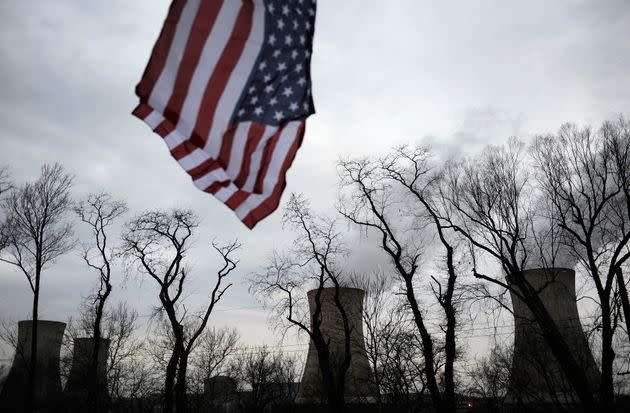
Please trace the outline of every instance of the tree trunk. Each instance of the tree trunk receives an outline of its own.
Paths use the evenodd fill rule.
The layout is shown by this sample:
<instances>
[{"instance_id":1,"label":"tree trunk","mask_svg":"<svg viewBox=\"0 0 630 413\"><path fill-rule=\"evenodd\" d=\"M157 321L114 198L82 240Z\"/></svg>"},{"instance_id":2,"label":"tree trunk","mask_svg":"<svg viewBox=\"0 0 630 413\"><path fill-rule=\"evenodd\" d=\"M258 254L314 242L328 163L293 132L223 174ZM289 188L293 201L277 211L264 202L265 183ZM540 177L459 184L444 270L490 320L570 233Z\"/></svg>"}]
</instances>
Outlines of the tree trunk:
<instances>
[{"instance_id":1,"label":"tree trunk","mask_svg":"<svg viewBox=\"0 0 630 413\"><path fill-rule=\"evenodd\" d=\"M186 404L186 392L187 388L186 381L187 364L189 355L185 351L180 354L179 360L179 364L177 374L177 382L175 388L175 395L176 413L185 413L187 405Z\"/></svg>"},{"instance_id":2,"label":"tree trunk","mask_svg":"<svg viewBox=\"0 0 630 413\"><path fill-rule=\"evenodd\" d=\"M40 272L36 270L34 297L33 296L32 319L31 353L31 355L29 370L28 387L27 392L27 410L35 413L36 409L35 402L35 395L37 359L38 335L38 309L40 286Z\"/></svg>"},{"instance_id":3,"label":"tree trunk","mask_svg":"<svg viewBox=\"0 0 630 413\"><path fill-rule=\"evenodd\" d=\"M96 310L93 335L93 348L90 366L88 373L88 405L93 413L100 413L101 411L105 411L105 406L102 406L102 401L107 399L107 395L100 395L99 391L102 383L99 383L98 367L101 339L102 334L101 330L101 326L105 303L111 291L111 286L107 285L105 293L99 298Z\"/></svg>"},{"instance_id":4,"label":"tree trunk","mask_svg":"<svg viewBox=\"0 0 630 413\"><path fill-rule=\"evenodd\" d=\"M415 296L413 289L412 279L409 277L405 277L406 295L413 314L415 323L422 340L422 351L425 361L425 372L427 381L427 385L432 401L433 405L439 412L442 406L442 399L437 382L436 377L435 364L433 350L433 342L431 337L424 324Z\"/></svg>"},{"instance_id":5,"label":"tree trunk","mask_svg":"<svg viewBox=\"0 0 630 413\"><path fill-rule=\"evenodd\" d=\"M336 388L331 393L328 398L329 405L331 413L345 413L345 400L343 392L339 392Z\"/></svg>"},{"instance_id":6,"label":"tree trunk","mask_svg":"<svg viewBox=\"0 0 630 413\"><path fill-rule=\"evenodd\" d=\"M168 363L165 378L164 396L163 407L163 413L173 413L174 403L174 395L175 381L177 370L178 363L179 359L179 348L174 348Z\"/></svg>"},{"instance_id":7,"label":"tree trunk","mask_svg":"<svg viewBox=\"0 0 630 413\"><path fill-rule=\"evenodd\" d=\"M322 376L322 386L326 394L326 398L329 408L332 413L343 413L345 410L345 401L343 393L341 395L341 399L339 399L338 388L333 372L331 364L330 354L326 344L321 334L317 334L312 339L318 354L318 358L320 369Z\"/></svg>"},{"instance_id":8,"label":"tree trunk","mask_svg":"<svg viewBox=\"0 0 630 413\"><path fill-rule=\"evenodd\" d=\"M443 243L447 250L447 265L449 274L446 292L440 300L440 302L445 312L447 323L445 335L445 356L444 377L445 383L442 404L439 411L443 412L454 413L456 408L455 395L454 372L454 364L456 356L456 311L452 301L457 277L453 262L453 250L443 238Z\"/></svg>"},{"instance_id":9,"label":"tree trunk","mask_svg":"<svg viewBox=\"0 0 630 413\"><path fill-rule=\"evenodd\" d=\"M613 347L613 330L611 324L611 314L609 302L607 300L601 302L602 318L602 342L601 375L600 400L602 411L614 411L614 394L613 371L613 365L615 354Z\"/></svg>"},{"instance_id":10,"label":"tree trunk","mask_svg":"<svg viewBox=\"0 0 630 413\"><path fill-rule=\"evenodd\" d=\"M625 322L626 328L626 332L630 341L630 303L628 293L623 275L621 268L616 268L616 276L618 284L620 298L622 303L623 315Z\"/></svg>"}]
</instances>

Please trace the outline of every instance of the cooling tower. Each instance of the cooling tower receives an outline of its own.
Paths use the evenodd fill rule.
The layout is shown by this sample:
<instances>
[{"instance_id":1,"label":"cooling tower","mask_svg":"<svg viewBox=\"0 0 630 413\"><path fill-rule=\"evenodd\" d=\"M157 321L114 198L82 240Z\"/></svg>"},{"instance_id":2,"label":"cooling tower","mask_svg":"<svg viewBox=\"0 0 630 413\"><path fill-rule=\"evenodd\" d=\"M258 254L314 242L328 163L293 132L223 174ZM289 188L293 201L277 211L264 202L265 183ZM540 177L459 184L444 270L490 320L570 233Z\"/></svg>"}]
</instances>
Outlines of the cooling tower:
<instances>
[{"instance_id":1,"label":"cooling tower","mask_svg":"<svg viewBox=\"0 0 630 413\"><path fill-rule=\"evenodd\" d=\"M37 365L34 373L35 379L34 405L38 411L45 412L57 411L61 398L60 369L59 365L62 340L66 324L62 322L38 320L38 328ZM18 321L18 343L10 371L0 396L0 410L4 412L23 412L27 402L29 377L29 370L31 355L32 321L28 320Z\"/></svg>"},{"instance_id":2,"label":"cooling tower","mask_svg":"<svg viewBox=\"0 0 630 413\"><path fill-rule=\"evenodd\" d=\"M512 299L515 323L515 342L509 388L510 397L517 400L549 402L553 398L558 398L562 403L571 401L571 388L567 381L549 347L543 339L541 330L525 303L512 293ZM593 392L597 391L599 380L598 369L581 326L577 306L575 291L575 272L570 269L554 268L556 269L531 269L524 272L525 279L536 289L540 290L539 295L545 307L560 330L572 353L587 374Z\"/></svg>"},{"instance_id":3,"label":"cooling tower","mask_svg":"<svg viewBox=\"0 0 630 413\"><path fill-rule=\"evenodd\" d=\"M92 360L92 355L94 343L94 338L76 338L74 341L72 364L65 390L66 405L71 407L77 411L80 411L87 406L89 378L89 370ZM106 372L108 354L110 339L100 339L99 354L97 368L98 391L99 405L103 406L108 396Z\"/></svg>"},{"instance_id":4,"label":"cooling tower","mask_svg":"<svg viewBox=\"0 0 630 413\"><path fill-rule=\"evenodd\" d=\"M376 394L376 388L371 379L371 371L366 354L363 332L362 315L364 291L356 288L340 288L340 301L348 316L351 329L350 339L351 345L351 363L346 375L345 386L345 396L347 401L373 399ZM321 330L325 339L330 340L330 347L331 359L340 363L344 355L344 334L342 317L334 301L335 288L324 288L321 294ZM302 403L323 401L326 397L322 387L321 373L316 349L311 340L305 366L296 401ZM311 318L316 308L315 299L317 290L312 290L307 293Z\"/></svg>"}]
</instances>

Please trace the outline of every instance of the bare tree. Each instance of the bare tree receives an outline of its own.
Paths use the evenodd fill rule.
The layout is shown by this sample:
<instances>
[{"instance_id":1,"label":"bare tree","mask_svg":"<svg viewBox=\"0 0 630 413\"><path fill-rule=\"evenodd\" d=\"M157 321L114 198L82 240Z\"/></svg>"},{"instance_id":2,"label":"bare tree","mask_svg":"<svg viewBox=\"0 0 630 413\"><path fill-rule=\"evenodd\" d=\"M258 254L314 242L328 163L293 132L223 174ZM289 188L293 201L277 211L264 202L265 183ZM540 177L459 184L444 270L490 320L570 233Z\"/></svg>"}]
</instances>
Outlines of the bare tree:
<instances>
[{"instance_id":1,"label":"bare tree","mask_svg":"<svg viewBox=\"0 0 630 413\"><path fill-rule=\"evenodd\" d=\"M397 315L392 314L392 318L397 322L386 324L381 331L382 346L384 351L379 362L380 373L382 378L383 397L386 404L406 412L418 412L423 410L423 398L426 392L427 386L425 367L425 361L422 349L422 341L414 326L414 321L407 316L408 310Z\"/></svg>"},{"instance_id":2,"label":"bare tree","mask_svg":"<svg viewBox=\"0 0 630 413\"><path fill-rule=\"evenodd\" d=\"M429 162L430 154L426 147L411 148L399 147L388 156L380 159L341 160L339 167L342 189L346 190L347 195L342 194L338 210L344 217L357 226L375 234L380 247L391 260L394 269L404 284L404 291L418 332L422 341L427 386L434 405L439 412L455 412L455 394L454 365L457 353L456 337L458 296L456 290L459 270L457 260L457 242L439 218L437 208L434 204L435 184L440 178L439 173L434 172ZM427 229L433 231L445 253L443 275L432 275L430 285L435 299L443 311L444 321L440 327L443 333L443 347L439 345L438 333L432 332L421 309L415 288L415 284L420 276L419 265L424 251L418 240ZM438 353L443 352L444 357L443 392L439 385Z\"/></svg>"},{"instance_id":3,"label":"bare tree","mask_svg":"<svg viewBox=\"0 0 630 413\"><path fill-rule=\"evenodd\" d=\"M146 396L155 391L157 387L155 381L157 376L149 361L149 355L143 340L137 337L138 323L138 314L125 303L119 303L111 309L104 311L102 318L102 328L103 336L108 338L110 342L106 366L107 386L113 405L118 405L123 398L137 399ZM67 377L71 367L74 339L87 336L93 333L95 314L89 298L82 306L78 318L68 320L64 336L63 351L61 366L62 377Z\"/></svg>"},{"instance_id":4,"label":"bare tree","mask_svg":"<svg viewBox=\"0 0 630 413\"><path fill-rule=\"evenodd\" d=\"M215 328L213 327L203 332L193 353L190 364L194 367L194 372L197 377L197 381L201 387L205 381L216 375L221 374L227 367L227 362L231 356L237 352L240 335L238 331L234 328Z\"/></svg>"},{"instance_id":5,"label":"bare tree","mask_svg":"<svg viewBox=\"0 0 630 413\"><path fill-rule=\"evenodd\" d=\"M614 336L618 323L619 311L625 310L626 320L630 314L627 291L622 269L630 256L628 245L630 241L630 188L628 180L630 176L630 133L625 120L621 119L617 122L607 122L597 131L568 124L562 126L557 134L537 137L533 149L533 154L540 173L538 177L542 189L551 202L553 222L566 232L564 242L587 272L595 287L600 314L601 344L602 353L600 399L605 410L612 409L614 402L613 366L615 357L613 345Z\"/></svg>"},{"instance_id":6,"label":"bare tree","mask_svg":"<svg viewBox=\"0 0 630 413\"><path fill-rule=\"evenodd\" d=\"M177 412L184 412L186 408L186 379L189 357L202 333L215 306L232 284L222 285L224 280L236 267L237 263L232 256L241 245L235 241L222 246L213 242L212 247L223 258L224 264L217 272L217 278L208 298L208 304L193 317L183 304L185 282L190 270L184 265L193 233L199 225L199 220L192 211L175 209L169 211L148 211L141 214L128 223L123 234L124 254L130 264L135 265L140 273L148 276L156 282L159 287L160 311L168 321L172 333L173 345L166 369L164 392L164 411L170 413L175 406Z\"/></svg>"},{"instance_id":7,"label":"bare tree","mask_svg":"<svg viewBox=\"0 0 630 413\"><path fill-rule=\"evenodd\" d=\"M489 354L474 361L472 367L467 370L467 375L469 382L466 391L471 396L483 400L485 411L492 412L501 412L506 397L508 393L510 381L510 372L512 361L512 348L495 342L491 348Z\"/></svg>"},{"instance_id":8,"label":"bare tree","mask_svg":"<svg viewBox=\"0 0 630 413\"><path fill-rule=\"evenodd\" d=\"M324 395L332 412L343 412L345 408L345 395L346 376L351 360L351 326L347 310L341 301L340 292L342 284L349 280L343 270L342 263L346 253L341 234L334 220L318 217L312 214L308 203L303 197L292 194L284 212L284 222L292 226L298 233L293 250L286 254L274 253L267 265L261 272L252 275L250 291L254 292L264 303L270 304L285 328L294 328L308 335L317 352ZM342 322L339 334L343 341L343 354L337 356L331 351L330 340L322 331L322 295L325 287L329 287L334 288L334 306L339 312ZM314 309L309 321L309 312L306 302L306 291L307 287L315 287Z\"/></svg>"},{"instance_id":9,"label":"bare tree","mask_svg":"<svg viewBox=\"0 0 630 413\"><path fill-rule=\"evenodd\" d=\"M0 195L10 190L13 186L11 182L10 173L9 169L7 166L3 166L1 167L0 168Z\"/></svg>"},{"instance_id":10,"label":"bare tree","mask_svg":"<svg viewBox=\"0 0 630 413\"><path fill-rule=\"evenodd\" d=\"M30 404L34 398L35 377L34 373L37 362L37 342L39 297L43 270L61 256L73 248L74 242L71 224L66 221L66 214L72 206L70 191L74 177L66 172L60 164L44 165L37 180L23 184L10 192L2 204L5 216L4 226L7 246L0 252L0 261L13 265L25 276L33 294L32 313L31 361L28 387L26 391L26 397Z\"/></svg>"},{"instance_id":11,"label":"bare tree","mask_svg":"<svg viewBox=\"0 0 630 413\"><path fill-rule=\"evenodd\" d=\"M552 268L560 250L557 229L552 225L536 225L538 219L546 220L539 216L538 205L533 201L536 195L528 168L524 160L524 144L513 139L506 147L489 147L478 157L447 165L440 195L441 202L440 219L445 227L454 231L469 243L473 267L473 276L494 284L510 292L527 306L541 330L545 341L564 372L569 382L586 410L592 411L597 409L593 393L593 384L568 345L559 328L544 305L539 295L541 290L533 286L525 276L525 269L533 267ZM500 266L500 273L495 275L484 273L480 266L485 260L480 257L489 258ZM548 245L540 249L539 245Z\"/></svg>"},{"instance_id":12,"label":"bare tree","mask_svg":"<svg viewBox=\"0 0 630 413\"><path fill-rule=\"evenodd\" d=\"M242 353L237 353L230 364L230 375L236 379L243 391L240 403L240 408L243 413L261 413L268 412L275 404L292 402L294 395L293 385L297 377L296 361L281 352L272 352L266 345L259 348L243 349Z\"/></svg>"},{"instance_id":13,"label":"bare tree","mask_svg":"<svg viewBox=\"0 0 630 413\"><path fill-rule=\"evenodd\" d=\"M275 357L266 346L260 349L248 351L237 357L233 360L231 367L231 375L236 378L243 388L249 388L251 393L240 400L241 411L245 413L261 413L267 410L269 405L273 402L275 397L272 385L272 377L276 369Z\"/></svg>"},{"instance_id":14,"label":"bare tree","mask_svg":"<svg viewBox=\"0 0 630 413\"><path fill-rule=\"evenodd\" d=\"M138 328L138 315L136 311L131 309L125 303L121 303L107 312L104 318L104 331L110 341L108 356L107 375L109 392L114 402L125 397L136 399L143 397L155 392L158 387L156 380L157 376L153 368L148 361L147 347L144 341L137 336Z\"/></svg>"},{"instance_id":15,"label":"bare tree","mask_svg":"<svg viewBox=\"0 0 630 413\"><path fill-rule=\"evenodd\" d=\"M388 281L386 276L382 273L376 273L375 277L363 276L354 277L352 283L356 286L364 290L366 295L365 297L362 316L364 325L366 354L373 371L373 378L374 384L377 390L376 397L377 410L382 411L383 405L382 397L383 385L383 379L380 366L384 352L384 347L382 331L388 324L385 319L387 314L393 314L388 307L387 303L392 297L389 296L387 289Z\"/></svg>"},{"instance_id":16,"label":"bare tree","mask_svg":"<svg viewBox=\"0 0 630 413\"><path fill-rule=\"evenodd\" d=\"M102 410L101 400L106 400L107 396L98 394L100 388L97 371L102 334L102 321L106 302L112 291L111 277L112 273L113 249L109 242L108 231L114 221L129 210L124 202L114 200L109 194L101 192L97 194L91 194L77 204L74 209L80 220L89 227L92 238L90 242L83 245L82 257L88 267L97 272L99 279L98 287L90 298L92 302L92 310L94 314L92 329L88 333L94 341L90 365L87 378L88 396L87 400L89 409L97 413Z\"/></svg>"},{"instance_id":17,"label":"bare tree","mask_svg":"<svg viewBox=\"0 0 630 413\"><path fill-rule=\"evenodd\" d=\"M11 180L10 172L8 166L2 166L0 169L0 201L2 201L7 194L13 187ZM0 222L0 252L7 246L8 240L8 230L2 216L0 216L3 222Z\"/></svg>"},{"instance_id":18,"label":"bare tree","mask_svg":"<svg viewBox=\"0 0 630 413\"><path fill-rule=\"evenodd\" d=\"M620 200L614 204L615 215L618 221L622 221L622 225L627 225L627 220L630 215L630 123L621 116L617 121L613 121L605 122L601 129L607 154L612 157L613 163L612 170L613 182L620 190ZM626 335L630 342L630 300L628 294L628 282L624 276L624 270L627 260L617 259L615 267L618 289L617 299L613 301L621 306L625 323Z\"/></svg>"},{"instance_id":19,"label":"bare tree","mask_svg":"<svg viewBox=\"0 0 630 413\"><path fill-rule=\"evenodd\" d=\"M368 359L374 372L374 382L377 389L377 408L381 411L385 409L394 409L398 411L413 412L421 411L421 401L426 388L421 340L417 333L403 294L396 289L387 289L391 282L381 273L376 277L364 277L355 283L366 291L366 304L364 305L363 318L366 333L365 342Z\"/></svg>"}]
</instances>

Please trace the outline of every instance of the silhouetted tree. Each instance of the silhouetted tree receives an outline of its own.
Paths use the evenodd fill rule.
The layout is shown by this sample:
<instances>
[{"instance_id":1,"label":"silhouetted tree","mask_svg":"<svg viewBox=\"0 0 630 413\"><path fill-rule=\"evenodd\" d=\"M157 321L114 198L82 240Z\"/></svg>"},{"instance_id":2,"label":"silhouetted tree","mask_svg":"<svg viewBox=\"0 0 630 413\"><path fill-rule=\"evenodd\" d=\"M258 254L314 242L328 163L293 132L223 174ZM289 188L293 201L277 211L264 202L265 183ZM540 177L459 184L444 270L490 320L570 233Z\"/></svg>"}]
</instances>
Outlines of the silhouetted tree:
<instances>
[{"instance_id":1,"label":"silhouetted tree","mask_svg":"<svg viewBox=\"0 0 630 413\"><path fill-rule=\"evenodd\" d=\"M507 146L492 146L487 148L477 157L449 164L445 171L445 178L440 188L441 203L440 218L444 226L454 231L469 243L472 260L474 276L508 290L525 303L542 331L543 337L584 407L588 412L597 409L592 386L585 371L568 345L559 328L540 298L539 291L525 278L525 269L530 268L553 268L561 250L559 241L561 230L549 224L540 203L536 202L536 192L531 179L530 169L525 160L524 144L512 138ZM501 271L495 275L484 273L480 266L483 261L480 257L487 257L499 264Z\"/></svg>"},{"instance_id":2,"label":"silhouetted tree","mask_svg":"<svg viewBox=\"0 0 630 413\"><path fill-rule=\"evenodd\" d=\"M252 275L250 291L254 292L260 300L272 307L283 327L294 328L308 335L317 352L322 381L322 387L330 410L336 413L345 411L345 396L346 375L351 362L351 326L347 311L341 301L340 292L342 285L349 280L344 271L343 266L346 249L343 243L342 236L334 220L316 216L311 212L309 204L303 197L292 194L284 212L284 222L294 228L298 235L293 244L294 248L284 254L274 253L263 270ZM337 358L331 352L330 341L322 332L322 293L325 287L335 288L334 305L339 312L342 322L339 334L343 341L343 354ZM305 288L313 287L316 291L314 297L315 308L310 318Z\"/></svg>"},{"instance_id":3,"label":"silhouetted tree","mask_svg":"<svg viewBox=\"0 0 630 413\"><path fill-rule=\"evenodd\" d=\"M2 203L4 218L3 231L6 238L5 247L0 253L0 261L13 265L26 277L33 296L31 350L29 382L26 392L27 402L33 404L35 379L34 373L37 362L38 313L42 271L59 257L72 249L74 245L72 226L65 218L72 206L70 191L74 177L67 173L60 164L42 166L40 175L35 181L22 184L9 193ZM32 405L27 409L33 409Z\"/></svg>"},{"instance_id":4,"label":"silhouetted tree","mask_svg":"<svg viewBox=\"0 0 630 413\"><path fill-rule=\"evenodd\" d=\"M13 185L11 179L9 168L6 166L2 166L0 169L0 203L12 188L13 190ZM0 253L7 246L9 237L8 236L8 228L6 228L6 223L4 219L4 211L0 210L0 230Z\"/></svg>"},{"instance_id":5,"label":"silhouetted tree","mask_svg":"<svg viewBox=\"0 0 630 413\"><path fill-rule=\"evenodd\" d=\"M512 348L495 342L487 355L475 360L473 366L467 369L467 375L469 383L466 389L467 394L473 397L478 398L483 400L485 411L492 412L500 412L502 408L509 389L511 364L512 364Z\"/></svg>"},{"instance_id":6,"label":"silhouetted tree","mask_svg":"<svg viewBox=\"0 0 630 413\"><path fill-rule=\"evenodd\" d=\"M92 237L90 242L83 245L82 257L88 267L97 272L99 279L98 287L90 297L92 309L94 315L92 330L87 332L94 341L90 365L87 376L88 384L88 408L97 413L105 408L101 405L101 401L107 399L107 395L98 394L100 388L97 371L102 334L102 321L106 302L112 291L111 277L112 273L113 250L108 235L108 231L112 224L122 215L127 212L127 207L124 202L114 200L108 193L100 193L89 195L77 204L74 209L80 220L88 226Z\"/></svg>"},{"instance_id":7,"label":"silhouetted tree","mask_svg":"<svg viewBox=\"0 0 630 413\"><path fill-rule=\"evenodd\" d=\"M295 360L280 352L273 352L266 346L259 348L244 349L240 354L236 354L230 365L230 376L236 378L242 391L242 396L239 404L243 413L266 413L275 405L292 401L295 396L293 392L293 386L297 378L297 370Z\"/></svg>"},{"instance_id":8,"label":"silhouetted tree","mask_svg":"<svg viewBox=\"0 0 630 413\"><path fill-rule=\"evenodd\" d=\"M434 199L436 194L436 183L441 177L430 164L430 153L426 147L409 148L403 146L394 150L387 157L347 160L339 162L339 172L343 191L338 210L350 222L375 235L379 246L390 259L394 270L404 284L404 291L417 330L422 341L422 349L425 360L424 372L426 376L426 385L435 408L441 412L455 412L455 394L454 365L457 354L456 338L458 297L457 292L457 280L459 272L457 258L457 240L440 219ZM437 302L443 311L444 321L441 325L443 339L438 339L438 332L432 332L420 307L416 285L422 275L419 270L420 259L425 251L419 240L425 230L433 231L445 254L443 275L431 275L430 287ZM443 354L443 390L439 385L439 353Z\"/></svg>"},{"instance_id":9,"label":"silhouetted tree","mask_svg":"<svg viewBox=\"0 0 630 413\"><path fill-rule=\"evenodd\" d=\"M615 122L606 122L598 131L569 124L564 125L557 134L537 137L533 149L540 185L551 202L551 214L555 224L565 231L564 243L586 271L595 286L600 315L598 323L601 330L601 384L599 397L605 410L612 410L614 402L613 366L615 357L613 341L617 325L618 311L625 311L626 323L630 314L626 284L623 275L623 266L630 257L630 197L630 132L627 124L622 118Z\"/></svg>"},{"instance_id":10,"label":"silhouetted tree","mask_svg":"<svg viewBox=\"0 0 630 413\"><path fill-rule=\"evenodd\" d=\"M158 376L154 368L149 361L149 355L144 341L137 337L138 323L138 314L125 303L120 303L110 309L105 309L102 318L102 334L110 340L106 370L108 388L113 406L125 398L132 399L138 399L155 393L159 387L156 382ZM61 369L63 376L67 376L71 367L74 339L91 335L93 332L95 315L92 304L89 299L82 307L77 319L69 319L64 336L64 354L62 358Z\"/></svg>"},{"instance_id":11,"label":"silhouetted tree","mask_svg":"<svg viewBox=\"0 0 630 413\"><path fill-rule=\"evenodd\" d=\"M189 357L202 333L215 306L232 284L222 285L224 280L236 267L237 263L232 256L241 245L235 241L222 246L213 242L212 247L223 258L223 265L217 272L217 277L209 296L207 305L194 316L183 306L184 286L190 270L184 265L193 232L198 228L199 219L192 211L186 210L175 209L168 211L157 210L144 212L127 223L123 236L123 253L130 264L135 265L140 273L148 276L156 282L159 287L160 310L171 329L172 347L166 370L164 392L164 413L171 413L175 406L177 413L183 413L186 409L186 379Z\"/></svg>"},{"instance_id":12,"label":"silhouetted tree","mask_svg":"<svg viewBox=\"0 0 630 413\"><path fill-rule=\"evenodd\" d=\"M240 336L238 331L234 328L217 328L213 327L205 330L199 339L196 348L192 354L190 363L194 368L194 373L198 386L202 388L205 381L216 375L220 375L227 367L227 363L230 357L238 351L238 345Z\"/></svg>"},{"instance_id":13,"label":"silhouetted tree","mask_svg":"<svg viewBox=\"0 0 630 413\"><path fill-rule=\"evenodd\" d=\"M375 277L361 277L353 283L366 292L363 316L366 352L374 374L374 383L378 391L376 400L379 411L385 411L389 408L395 408L399 411L416 412L421 410L421 400L426 388L426 381L424 375L424 361L421 341L407 307L397 287L388 287L392 282L383 274L379 274Z\"/></svg>"}]
</instances>

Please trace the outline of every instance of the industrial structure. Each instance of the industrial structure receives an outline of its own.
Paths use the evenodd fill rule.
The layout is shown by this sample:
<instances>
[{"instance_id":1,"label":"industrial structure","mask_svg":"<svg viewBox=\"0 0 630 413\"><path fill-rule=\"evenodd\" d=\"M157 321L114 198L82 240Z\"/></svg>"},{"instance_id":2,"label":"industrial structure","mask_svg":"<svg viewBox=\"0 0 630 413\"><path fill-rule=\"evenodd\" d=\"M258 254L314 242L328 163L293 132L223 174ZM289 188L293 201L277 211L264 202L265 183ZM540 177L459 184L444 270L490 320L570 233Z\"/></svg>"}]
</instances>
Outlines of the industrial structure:
<instances>
[{"instance_id":1,"label":"industrial structure","mask_svg":"<svg viewBox=\"0 0 630 413\"><path fill-rule=\"evenodd\" d=\"M573 394L565 376L542 335L542 331L528 307L518 296L511 292L515 326L515 341L509 387L509 398L514 402L541 402L546 403L554 400L561 403L572 403ZM549 269L531 269L524 272L525 279L536 289L545 307L560 330L572 353L587 374L593 392L597 392L599 377L598 369L581 326L577 306L575 288L575 273L573 269L557 268Z\"/></svg>"},{"instance_id":2,"label":"industrial structure","mask_svg":"<svg viewBox=\"0 0 630 413\"><path fill-rule=\"evenodd\" d=\"M228 405L235 402L238 398L237 380L228 376L214 376L204 380L204 395L208 403L217 406L221 406Z\"/></svg>"},{"instance_id":3,"label":"industrial structure","mask_svg":"<svg viewBox=\"0 0 630 413\"><path fill-rule=\"evenodd\" d=\"M356 288L340 288L339 293L341 306L347 313L350 327L351 363L345 378L345 396L348 401L361 401L372 400L376 395L376 387L372 379L372 373L366 354L362 319L364 291ZM345 336L342 316L335 302L335 288L323 288L321 292L320 328L325 339L329 341L329 347L332 360L340 361L344 355ZM309 347L303 375L296 401L303 403L320 402L325 399L318 356L316 348L311 340ZM311 321L316 309L317 289L307 292Z\"/></svg>"},{"instance_id":4,"label":"industrial structure","mask_svg":"<svg viewBox=\"0 0 630 413\"><path fill-rule=\"evenodd\" d=\"M39 320L37 324L37 361L34 373L34 391L33 404L39 412L50 412L58 410L62 399L60 375L60 353L63 336L66 324L62 322ZM15 354L10 371L0 395L0 404L6 412L21 412L27 404L31 359L32 320L28 320L18 321L18 339Z\"/></svg>"},{"instance_id":5,"label":"industrial structure","mask_svg":"<svg viewBox=\"0 0 630 413\"><path fill-rule=\"evenodd\" d=\"M66 405L74 408L87 407L89 375L89 371L92 361L94 342L94 338L74 338L72 366L69 374L64 393ZM100 339L98 360L97 367L97 394L102 406L107 399L108 394L107 381L107 363L110 339Z\"/></svg>"}]
</instances>

